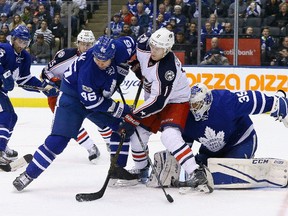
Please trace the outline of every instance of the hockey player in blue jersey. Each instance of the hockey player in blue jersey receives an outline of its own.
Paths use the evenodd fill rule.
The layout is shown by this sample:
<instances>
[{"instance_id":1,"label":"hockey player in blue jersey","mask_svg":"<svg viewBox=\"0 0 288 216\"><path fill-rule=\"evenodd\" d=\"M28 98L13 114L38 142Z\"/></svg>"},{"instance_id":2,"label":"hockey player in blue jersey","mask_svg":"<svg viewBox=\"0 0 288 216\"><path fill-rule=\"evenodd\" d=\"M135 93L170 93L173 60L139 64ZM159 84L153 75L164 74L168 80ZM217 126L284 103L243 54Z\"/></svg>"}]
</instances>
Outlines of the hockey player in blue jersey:
<instances>
[{"instance_id":1,"label":"hockey player in blue jersey","mask_svg":"<svg viewBox=\"0 0 288 216\"><path fill-rule=\"evenodd\" d=\"M136 45L134 41L131 37L122 37L116 40L111 39L106 36L102 36L97 41L95 45L85 53L81 55L72 63L64 74L61 85L61 91L58 99L51 133L46 139L44 144L40 145L34 154L32 162L30 162L25 172L14 180L13 184L18 191L22 190L30 183L40 175L66 147L70 139L76 137L84 119L87 118L100 127L109 126L113 131L117 131L121 118L131 111L129 106L115 101L111 97L116 89L124 79L126 74L124 70L118 70L117 65L130 59L135 52ZM127 161L129 146L127 139L121 150L117 163L119 167L125 167ZM111 137L110 147L112 157L116 152L120 139L120 135L115 132Z\"/></svg>"},{"instance_id":2,"label":"hockey player in blue jersey","mask_svg":"<svg viewBox=\"0 0 288 216\"><path fill-rule=\"evenodd\" d=\"M28 29L24 26L19 26L11 32L11 39L10 43L0 43L0 113L0 164L6 164L12 161L17 159L18 153L7 146L7 144L13 132L14 127L17 121L17 115L15 112L7 93L13 90L15 82L15 80L17 84L35 86L40 87L44 87L48 90L42 92L48 95L52 95L56 94L56 89L44 82L42 82L35 77L30 74L31 59L29 53L24 49L29 46L30 40L30 35Z\"/></svg>"},{"instance_id":3,"label":"hockey player in blue jersey","mask_svg":"<svg viewBox=\"0 0 288 216\"><path fill-rule=\"evenodd\" d=\"M277 120L283 121L287 115L287 111L288 99L284 97L274 96L269 96L258 91L248 91L232 92L228 90L214 90L210 91L204 84L198 83L191 88L190 107L191 111L188 116L185 129L183 135L184 140L189 143L196 141L200 142L201 146L198 153L195 157L199 163L207 164L207 159L212 157L217 158L252 158L257 148L257 135L251 119L248 115L253 115L271 112L271 116Z\"/></svg>"},{"instance_id":4,"label":"hockey player in blue jersey","mask_svg":"<svg viewBox=\"0 0 288 216\"><path fill-rule=\"evenodd\" d=\"M93 32L90 30L82 30L78 35L76 45L78 47L72 48L68 48L58 51L54 57L42 71L41 78L45 80L49 80L49 82L53 82L60 89L61 80L63 77L64 72L74 60L93 46L95 42L95 38ZM88 158L92 163L96 163L97 159L100 155L100 151L94 143L94 142L90 137L88 133L85 128L81 127L76 142L87 150L89 154ZM49 108L54 112L58 96L47 97ZM112 132L110 128L106 127L107 128L98 129L106 142L105 138L110 138Z\"/></svg>"},{"instance_id":5,"label":"hockey player in blue jersey","mask_svg":"<svg viewBox=\"0 0 288 216\"><path fill-rule=\"evenodd\" d=\"M213 159L218 158L217 164L213 164L213 169L219 169L213 175L215 186L219 187L234 188L243 188L260 187L264 185L264 180L269 178L269 172L270 168L268 162L261 167L256 164L250 164L248 160L234 160L237 159L252 159L257 149L257 135L251 119L248 115L255 115L269 112L272 117L282 122L288 128L287 119L287 115L288 99L282 95L269 96L259 91L246 91L232 92L228 90L209 90L203 83L197 83L191 88L190 105L190 112L187 118L186 125L182 135L185 142L192 145L195 140L200 143L199 153L195 155L197 163L206 165L209 158L209 169ZM179 172L173 172L178 165L171 160L166 160L167 156L167 152L160 152L155 154L158 159L154 162L161 170L160 178L165 186L178 185L185 185L183 182L173 181L179 178ZM281 176L282 164L285 168L285 163L281 160L276 161L274 165L277 170L275 176L269 181L272 186L278 185L282 186L287 184L287 177ZM148 185L152 187L158 186L155 175L151 175ZM226 166L231 168L226 170L222 167ZM257 182L257 178L261 179L262 181ZM276 182L279 184L271 184L271 182ZM220 159L231 159L231 161ZM225 174L218 174L222 172Z\"/></svg>"}]
</instances>

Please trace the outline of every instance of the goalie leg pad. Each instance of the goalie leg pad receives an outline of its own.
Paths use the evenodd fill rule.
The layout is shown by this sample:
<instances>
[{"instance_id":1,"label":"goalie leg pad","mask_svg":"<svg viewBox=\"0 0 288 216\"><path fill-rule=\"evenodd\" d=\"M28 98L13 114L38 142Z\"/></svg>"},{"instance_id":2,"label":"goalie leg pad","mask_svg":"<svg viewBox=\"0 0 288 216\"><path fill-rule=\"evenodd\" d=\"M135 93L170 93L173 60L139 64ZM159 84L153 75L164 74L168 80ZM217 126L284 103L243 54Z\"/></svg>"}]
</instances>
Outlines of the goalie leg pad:
<instances>
[{"instance_id":1,"label":"goalie leg pad","mask_svg":"<svg viewBox=\"0 0 288 216\"><path fill-rule=\"evenodd\" d=\"M288 161L280 159L270 158L241 159L223 158L208 158L208 166L212 174L215 184L215 188L248 188L271 187L287 187L288 169Z\"/></svg>"},{"instance_id":2,"label":"goalie leg pad","mask_svg":"<svg viewBox=\"0 0 288 216\"><path fill-rule=\"evenodd\" d=\"M164 151L158 152L154 154L154 165L156 169L156 171L163 186L171 186L172 180L179 180L180 170L181 168L179 164L176 160L170 153L168 150ZM152 171L151 175L147 184L148 187L160 187L155 173Z\"/></svg>"}]
</instances>

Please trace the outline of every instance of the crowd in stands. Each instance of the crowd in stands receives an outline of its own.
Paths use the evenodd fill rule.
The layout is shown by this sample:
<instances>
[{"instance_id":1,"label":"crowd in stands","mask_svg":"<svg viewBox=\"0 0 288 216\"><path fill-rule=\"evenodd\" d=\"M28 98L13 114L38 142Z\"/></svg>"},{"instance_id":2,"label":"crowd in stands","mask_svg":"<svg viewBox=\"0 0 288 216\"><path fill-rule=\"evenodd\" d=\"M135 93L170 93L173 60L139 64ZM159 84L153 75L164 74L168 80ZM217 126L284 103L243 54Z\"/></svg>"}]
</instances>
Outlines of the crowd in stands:
<instances>
[{"instance_id":1,"label":"crowd in stands","mask_svg":"<svg viewBox=\"0 0 288 216\"><path fill-rule=\"evenodd\" d=\"M258 38L261 42L261 65L267 66L271 65L284 66L288 66L288 58L287 54L288 44L284 45L288 34L288 0L238 0L239 4L238 17L239 21L238 26L238 32L239 38ZM175 42L174 50L185 50L185 64L197 64L197 54L198 32L199 0L157 0L156 29L165 27L175 33ZM207 60L206 42L206 38L232 38L234 35L234 0L201 0L201 36L200 40L201 48L201 61ZM120 11L113 16L110 25L112 37L116 38L123 35L130 35L136 38L144 32L152 32L153 28L153 0L127 0L127 4L123 5ZM213 61L208 61L209 64L213 64ZM221 52L221 56L225 57Z\"/></svg>"},{"instance_id":2,"label":"crowd in stands","mask_svg":"<svg viewBox=\"0 0 288 216\"><path fill-rule=\"evenodd\" d=\"M10 33L13 29L20 25L25 25L30 32L32 40L27 50L31 54L33 63L48 63L58 50L67 46L68 4L71 4L71 25L72 37L76 38L78 33L84 28L88 17L84 15L88 8L86 0L70 0L72 1L60 0L0 0L0 42L3 43L8 42Z\"/></svg>"}]
</instances>

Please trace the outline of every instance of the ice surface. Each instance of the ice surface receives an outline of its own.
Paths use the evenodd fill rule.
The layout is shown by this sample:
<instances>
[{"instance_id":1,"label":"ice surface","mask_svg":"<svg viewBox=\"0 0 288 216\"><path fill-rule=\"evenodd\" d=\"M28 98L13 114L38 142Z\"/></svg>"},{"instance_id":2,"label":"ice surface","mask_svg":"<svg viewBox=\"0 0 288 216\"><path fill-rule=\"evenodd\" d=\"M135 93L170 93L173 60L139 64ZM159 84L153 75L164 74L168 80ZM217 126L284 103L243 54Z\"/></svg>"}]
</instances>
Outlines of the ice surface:
<instances>
[{"instance_id":1,"label":"ice surface","mask_svg":"<svg viewBox=\"0 0 288 216\"><path fill-rule=\"evenodd\" d=\"M149 215L154 216L242 216L256 215L271 216L288 216L288 189L274 189L236 190L216 190L211 194L192 193L180 196L177 189L167 187L166 192L174 198L174 203L168 203L161 189L146 188L143 184L128 188L107 188L103 198L92 202L84 203L78 203L75 199L75 195L80 192L91 192L98 191L102 186L106 177L109 165L109 155L103 140L98 134L95 126L87 121L85 125L91 136L95 141L101 152L97 165L89 164L87 151L72 140L65 150L41 176L30 184L23 192L17 192L12 185L12 181L25 169L10 173L0 172L0 216L58 216L62 215L73 216L145 216ZM50 130L52 115L48 108L16 108L19 119L10 142L10 147L18 151L20 155L34 152L39 145L43 143ZM256 157L274 157L288 160L288 129L267 115L252 116L259 139L259 144ZM160 137L158 133L151 137L149 146L151 154L164 148L160 142ZM134 164L129 159L129 168ZM197 145L192 148L197 152Z\"/></svg>"}]
</instances>

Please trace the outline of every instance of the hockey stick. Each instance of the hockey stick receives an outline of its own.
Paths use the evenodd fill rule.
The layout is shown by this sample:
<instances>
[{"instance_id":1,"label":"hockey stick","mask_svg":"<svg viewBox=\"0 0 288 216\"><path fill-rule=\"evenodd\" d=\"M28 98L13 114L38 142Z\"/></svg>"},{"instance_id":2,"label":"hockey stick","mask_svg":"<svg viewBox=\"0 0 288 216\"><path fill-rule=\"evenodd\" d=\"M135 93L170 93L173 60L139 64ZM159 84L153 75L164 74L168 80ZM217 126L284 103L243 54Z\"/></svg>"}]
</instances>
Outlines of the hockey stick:
<instances>
[{"instance_id":1,"label":"hockey stick","mask_svg":"<svg viewBox=\"0 0 288 216\"><path fill-rule=\"evenodd\" d=\"M158 183L160 186L165 195L166 199L171 203L174 201L171 195L167 194L162 183L155 167L153 164L148 152L147 151L143 142L141 138L137 129L135 129L136 134L138 138L142 148L146 155L148 161L152 169L156 176ZM136 96L135 101L137 101L136 104L134 101L133 109L133 111L136 107L139 99L143 84L142 80L141 83L138 89ZM120 87L119 86L118 91L124 104L126 104L126 102L123 94Z\"/></svg>"},{"instance_id":2,"label":"hockey stick","mask_svg":"<svg viewBox=\"0 0 288 216\"><path fill-rule=\"evenodd\" d=\"M0 165L0 171L4 171L7 172L15 171L20 168L21 168L26 165L30 162L32 161L33 157L31 154L28 154L8 164L4 165Z\"/></svg>"},{"instance_id":3,"label":"hockey stick","mask_svg":"<svg viewBox=\"0 0 288 216\"><path fill-rule=\"evenodd\" d=\"M35 86L27 85L23 85L19 84L18 87L20 87L24 89L31 90L45 91L49 91L49 89L45 89L44 87ZM56 91L59 91L59 89L54 87L52 87L56 89Z\"/></svg>"},{"instance_id":4,"label":"hockey stick","mask_svg":"<svg viewBox=\"0 0 288 216\"><path fill-rule=\"evenodd\" d=\"M76 200L80 202L89 201L93 201L101 198L104 194L108 185L110 178L111 174L113 171L117 162L117 160L118 158L124 142L125 140L126 134L125 132L121 134L121 140L119 144L118 148L114 156L111 160L110 167L108 171L108 173L104 183L102 187L99 191L92 193L80 193L76 195Z\"/></svg>"}]
</instances>

